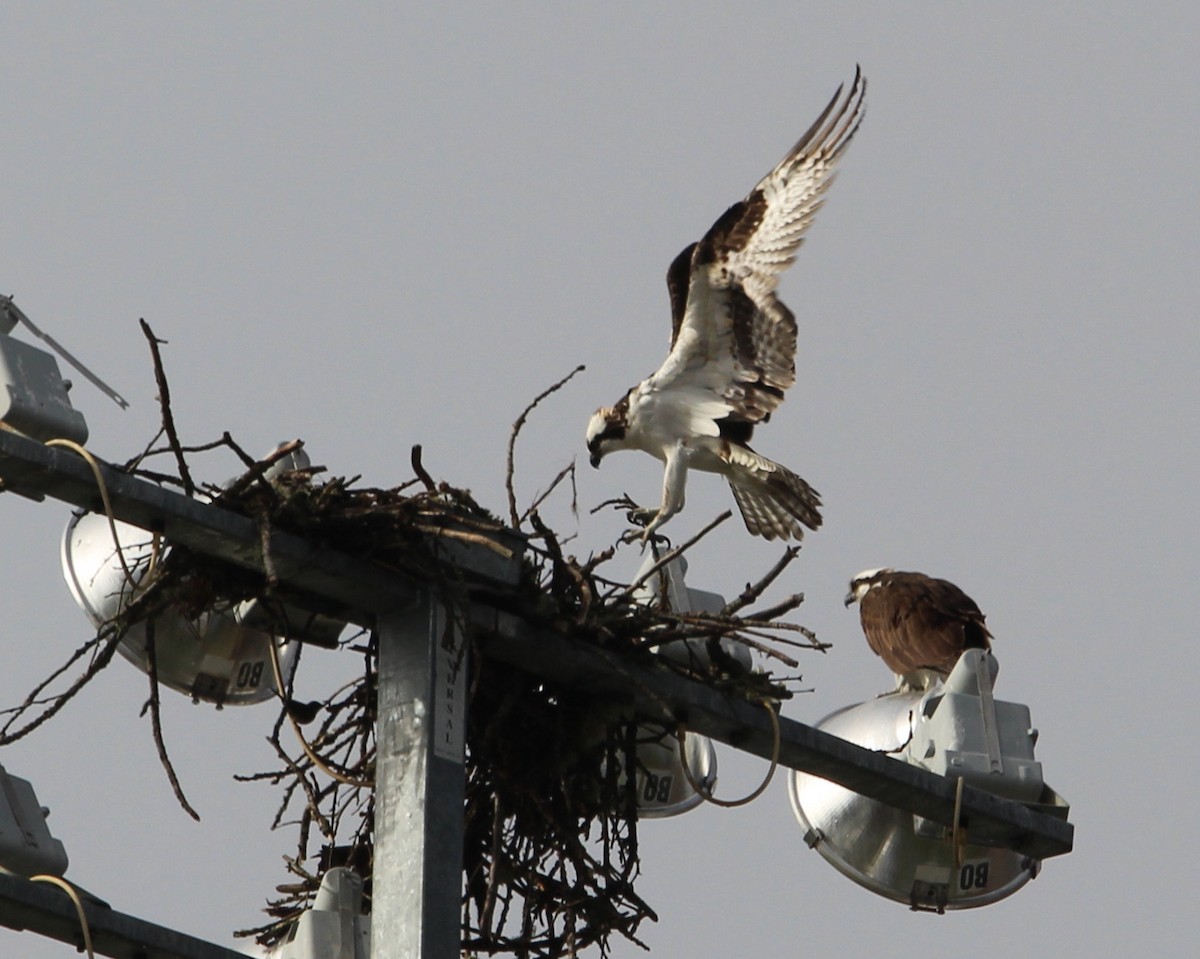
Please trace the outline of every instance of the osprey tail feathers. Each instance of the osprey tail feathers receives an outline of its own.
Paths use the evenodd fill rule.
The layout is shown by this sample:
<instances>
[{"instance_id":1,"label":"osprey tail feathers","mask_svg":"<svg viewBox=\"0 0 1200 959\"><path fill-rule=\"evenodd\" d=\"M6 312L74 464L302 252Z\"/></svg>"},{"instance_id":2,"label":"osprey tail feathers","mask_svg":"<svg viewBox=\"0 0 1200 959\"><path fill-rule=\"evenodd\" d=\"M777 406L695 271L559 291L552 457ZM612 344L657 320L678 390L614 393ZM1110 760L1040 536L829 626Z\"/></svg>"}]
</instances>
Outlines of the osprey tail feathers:
<instances>
[{"instance_id":1,"label":"osprey tail feathers","mask_svg":"<svg viewBox=\"0 0 1200 959\"><path fill-rule=\"evenodd\" d=\"M783 466L744 448L737 448L731 459L732 470L728 475L729 484L749 532L767 539L802 539L805 527L815 531L822 524L820 495L806 481Z\"/></svg>"}]
</instances>

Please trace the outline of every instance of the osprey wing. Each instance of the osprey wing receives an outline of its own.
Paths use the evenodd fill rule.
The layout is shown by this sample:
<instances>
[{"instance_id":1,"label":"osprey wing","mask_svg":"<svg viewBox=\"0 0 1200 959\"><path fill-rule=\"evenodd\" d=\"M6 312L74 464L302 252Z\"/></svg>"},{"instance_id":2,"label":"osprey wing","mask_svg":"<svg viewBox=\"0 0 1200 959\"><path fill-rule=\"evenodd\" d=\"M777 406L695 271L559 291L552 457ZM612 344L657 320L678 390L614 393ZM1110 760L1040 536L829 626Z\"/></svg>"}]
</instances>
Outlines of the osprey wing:
<instances>
[{"instance_id":1,"label":"osprey wing","mask_svg":"<svg viewBox=\"0 0 1200 959\"><path fill-rule=\"evenodd\" d=\"M795 382L796 323L793 314L774 294L779 275L791 262L833 178L836 163L857 129L865 110L865 79L859 70L847 94L840 88L820 116L783 159L743 200L729 208L698 243L691 244L673 261L667 277L672 309L672 350L654 378L660 386L684 381L717 392L726 403L731 417L752 424L765 420L782 402L785 390Z\"/></svg>"}]
</instances>

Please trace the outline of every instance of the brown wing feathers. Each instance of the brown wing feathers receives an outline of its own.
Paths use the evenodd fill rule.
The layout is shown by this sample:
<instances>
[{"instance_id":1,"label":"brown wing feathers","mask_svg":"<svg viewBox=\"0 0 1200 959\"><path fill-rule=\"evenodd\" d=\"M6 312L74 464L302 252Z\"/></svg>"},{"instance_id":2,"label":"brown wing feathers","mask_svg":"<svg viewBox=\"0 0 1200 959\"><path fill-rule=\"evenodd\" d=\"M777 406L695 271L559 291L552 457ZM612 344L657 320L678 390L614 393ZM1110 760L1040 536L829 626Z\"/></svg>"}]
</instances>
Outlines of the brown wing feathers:
<instances>
[{"instance_id":1,"label":"brown wing feathers","mask_svg":"<svg viewBox=\"0 0 1200 959\"><path fill-rule=\"evenodd\" d=\"M972 599L954 584L917 573L892 573L887 580L867 591L860 600L861 621L869 644L895 674L905 674L917 669L930 669L948 673L966 648L990 648L991 633L986 628L984 615Z\"/></svg>"}]
</instances>

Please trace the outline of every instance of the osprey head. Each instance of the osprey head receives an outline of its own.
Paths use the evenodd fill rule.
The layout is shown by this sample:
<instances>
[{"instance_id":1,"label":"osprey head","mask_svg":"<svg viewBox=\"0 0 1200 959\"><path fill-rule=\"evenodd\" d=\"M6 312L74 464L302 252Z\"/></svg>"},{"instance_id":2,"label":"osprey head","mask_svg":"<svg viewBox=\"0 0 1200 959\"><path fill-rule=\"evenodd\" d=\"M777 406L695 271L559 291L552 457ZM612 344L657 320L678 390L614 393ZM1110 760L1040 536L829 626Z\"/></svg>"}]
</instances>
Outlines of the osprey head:
<instances>
[{"instance_id":1,"label":"osprey head","mask_svg":"<svg viewBox=\"0 0 1200 959\"><path fill-rule=\"evenodd\" d=\"M893 573L895 569L888 567L864 570L853 577L849 585L849 590L844 599L844 605L848 607L862 598L868 590L884 581L889 573Z\"/></svg>"},{"instance_id":2,"label":"osprey head","mask_svg":"<svg viewBox=\"0 0 1200 959\"><path fill-rule=\"evenodd\" d=\"M592 415L587 428L586 440L592 466L597 469L604 455L614 449L624 448L624 442L628 428L627 414L628 405L626 396L614 407L605 407L598 410Z\"/></svg>"}]
</instances>

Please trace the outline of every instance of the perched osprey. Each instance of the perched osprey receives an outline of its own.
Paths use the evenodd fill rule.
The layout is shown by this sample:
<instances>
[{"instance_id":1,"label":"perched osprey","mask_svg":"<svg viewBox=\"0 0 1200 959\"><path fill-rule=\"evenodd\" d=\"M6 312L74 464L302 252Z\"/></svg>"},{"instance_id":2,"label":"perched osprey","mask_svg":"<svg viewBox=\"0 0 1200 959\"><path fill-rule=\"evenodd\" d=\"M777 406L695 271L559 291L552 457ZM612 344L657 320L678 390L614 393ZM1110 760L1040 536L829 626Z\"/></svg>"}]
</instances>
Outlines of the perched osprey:
<instances>
[{"instance_id":1,"label":"perched osprey","mask_svg":"<svg viewBox=\"0 0 1200 959\"><path fill-rule=\"evenodd\" d=\"M991 636L985 624L985 616L973 600L952 583L920 573L883 568L863 571L852 579L845 601L846 607L858 601L862 627L870 647L898 677L898 689L927 689L938 679L947 676L967 648L989 649Z\"/></svg>"},{"instance_id":2,"label":"perched osprey","mask_svg":"<svg viewBox=\"0 0 1200 959\"><path fill-rule=\"evenodd\" d=\"M692 468L725 475L750 533L770 539L801 539L805 527L815 530L821 525L819 494L797 475L753 451L748 445L755 426L768 420L794 382L797 327L793 314L774 294L779 275L791 262L834 177L834 167L862 120L866 80L858 70L846 97L840 88L815 123L771 172L741 201L730 207L698 242L688 245L671 264L667 276L673 321L670 353L658 371L628 391L614 406L598 409L588 424L587 443L593 467L611 450L639 449L665 461L661 507L644 511L646 538L683 507L687 471Z\"/></svg>"}]
</instances>

